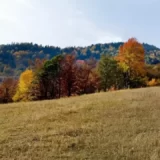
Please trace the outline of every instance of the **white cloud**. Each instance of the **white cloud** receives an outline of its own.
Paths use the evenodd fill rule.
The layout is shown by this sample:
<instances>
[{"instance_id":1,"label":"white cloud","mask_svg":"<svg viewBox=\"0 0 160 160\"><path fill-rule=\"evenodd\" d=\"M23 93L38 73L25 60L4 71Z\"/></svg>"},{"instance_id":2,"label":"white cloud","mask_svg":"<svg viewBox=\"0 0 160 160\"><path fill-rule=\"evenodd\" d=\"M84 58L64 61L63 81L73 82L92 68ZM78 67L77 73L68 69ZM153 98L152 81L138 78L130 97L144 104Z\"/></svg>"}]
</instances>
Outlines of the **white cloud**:
<instances>
[{"instance_id":1,"label":"white cloud","mask_svg":"<svg viewBox=\"0 0 160 160\"><path fill-rule=\"evenodd\" d=\"M0 22L1 28L0 33L1 37L0 39L0 43L23 42L32 42L47 45L54 45L63 47L68 46L84 46L89 45L95 43L102 43L114 41L120 41L122 40L118 35L118 37L106 30L100 28L98 24L96 24L90 20L84 12L76 8L71 4L72 0L38 0L14 0L16 1L10 0L0 0Z\"/></svg>"}]
</instances>

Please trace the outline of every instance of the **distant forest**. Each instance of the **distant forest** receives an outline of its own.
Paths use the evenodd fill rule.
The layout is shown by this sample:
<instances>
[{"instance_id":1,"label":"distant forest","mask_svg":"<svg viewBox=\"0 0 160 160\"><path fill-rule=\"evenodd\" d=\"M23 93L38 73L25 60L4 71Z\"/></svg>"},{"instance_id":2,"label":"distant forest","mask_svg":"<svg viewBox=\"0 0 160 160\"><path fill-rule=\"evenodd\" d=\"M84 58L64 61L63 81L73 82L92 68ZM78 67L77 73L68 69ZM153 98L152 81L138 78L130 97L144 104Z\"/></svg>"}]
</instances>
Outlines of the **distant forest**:
<instances>
[{"instance_id":1,"label":"distant forest","mask_svg":"<svg viewBox=\"0 0 160 160\"><path fill-rule=\"evenodd\" d=\"M38 59L45 59L47 60L52 58L60 54L64 55L69 54L74 54L78 60L86 60L92 58L99 60L101 56L101 55L106 54L113 56L117 55L119 48L124 43L120 42L118 43L98 44L89 46L87 47L69 47L62 49L58 47L50 46L44 46L31 43L16 43L5 45L0 45L0 75L1 77L12 76L19 76L24 70L28 68L34 64L35 60ZM147 64L156 64L160 63L160 49L152 45L147 44L143 44L145 51L145 60Z\"/></svg>"}]
</instances>

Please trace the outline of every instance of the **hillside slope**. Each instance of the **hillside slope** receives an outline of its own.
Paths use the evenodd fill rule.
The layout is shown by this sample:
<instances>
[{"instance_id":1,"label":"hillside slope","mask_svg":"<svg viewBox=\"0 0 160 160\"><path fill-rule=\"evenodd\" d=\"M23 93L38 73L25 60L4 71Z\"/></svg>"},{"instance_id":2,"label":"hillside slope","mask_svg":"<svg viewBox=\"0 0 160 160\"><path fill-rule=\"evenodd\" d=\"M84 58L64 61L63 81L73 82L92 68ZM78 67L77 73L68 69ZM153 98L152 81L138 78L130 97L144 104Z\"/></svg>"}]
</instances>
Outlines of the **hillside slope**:
<instances>
[{"instance_id":1,"label":"hillside slope","mask_svg":"<svg viewBox=\"0 0 160 160\"><path fill-rule=\"evenodd\" d=\"M22 160L27 159L37 160L44 159L50 160L63 159L69 159L78 160L83 159L96 160L100 159L109 160L117 159L115 160L156 160L160 159L160 121L159 117L160 113L160 90L159 86L154 88L150 88L131 90L125 90L114 92L102 93L62 99L58 100L37 102L0 105L0 159L18 159Z\"/></svg>"},{"instance_id":2,"label":"hillside slope","mask_svg":"<svg viewBox=\"0 0 160 160\"><path fill-rule=\"evenodd\" d=\"M96 59L99 60L101 55L104 54L108 54L114 56L118 53L119 46L123 44L124 43L120 42L118 43L98 44L89 46L87 47L70 47L62 49L58 47L49 46L45 46L29 43L25 43L5 45L0 45L0 76L5 76L9 75L10 76L14 76L19 75L23 71L34 62L36 58L45 59L50 59L55 56L59 54L73 54L73 53L77 55L77 59L85 60L91 58L91 57ZM151 64L155 64L160 63L160 49L152 45L147 44L143 44L146 54L146 63Z\"/></svg>"}]
</instances>

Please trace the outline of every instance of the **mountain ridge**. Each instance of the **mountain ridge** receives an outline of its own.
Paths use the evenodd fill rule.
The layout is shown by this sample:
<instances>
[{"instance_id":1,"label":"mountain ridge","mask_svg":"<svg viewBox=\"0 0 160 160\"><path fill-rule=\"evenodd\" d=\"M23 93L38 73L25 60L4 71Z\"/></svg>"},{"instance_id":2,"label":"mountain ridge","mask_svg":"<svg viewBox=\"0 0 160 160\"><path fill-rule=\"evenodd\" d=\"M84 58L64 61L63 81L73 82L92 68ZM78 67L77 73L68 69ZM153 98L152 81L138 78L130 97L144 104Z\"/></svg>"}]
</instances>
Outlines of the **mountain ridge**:
<instances>
[{"instance_id":1,"label":"mountain ridge","mask_svg":"<svg viewBox=\"0 0 160 160\"><path fill-rule=\"evenodd\" d=\"M99 60L101 55L103 54L107 54L113 56L114 56L118 53L119 47L125 42L115 42L107 43L101 44L103 43L94 44L84 47L78 46L80 47L74 47L76 46L71 47L61 48L59 47L46 45L46 46L25 42L27 43L20 43L4 44L0 45L0 76L13 76L18 75L22 72L28 67L29 67L31 61L34 62L34 60L38 58L43 59L50 59L55 56L59 54L72 54L74 53L77 57L77 59L84 60L91 58L91 57L96 59ZM143 43L143 44L145 51L145 59L147 64L156 64L160 63L160 48L156 47L156 46L145 43Z\"/></svg>"}]
</instances>

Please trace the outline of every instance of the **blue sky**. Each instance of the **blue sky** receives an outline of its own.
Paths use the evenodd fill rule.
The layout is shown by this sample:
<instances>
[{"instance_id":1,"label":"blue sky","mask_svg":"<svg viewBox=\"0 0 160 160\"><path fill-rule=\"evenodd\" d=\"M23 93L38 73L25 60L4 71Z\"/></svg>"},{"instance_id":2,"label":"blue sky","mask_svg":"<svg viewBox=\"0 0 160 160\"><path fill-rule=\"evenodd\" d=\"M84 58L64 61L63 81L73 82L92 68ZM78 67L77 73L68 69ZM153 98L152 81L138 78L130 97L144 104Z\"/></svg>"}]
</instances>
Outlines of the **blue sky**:
<instances>
[{"instance_id":1,"label":"blue sky","mask_svg":"<svg viewBox=\"0 0 160 160\"><path fill-rule=\"evenodd\" d=\"M0 0L0 44L4 44L14 42L32 42L45 45L51 45L63 47L70 46L86 46L91 44L124 41L131 37L136 37L140 42L144 42L155 45L160 47L160 22L159 18L160 12L160 0Z\"/></svg>"}]
</instances>

